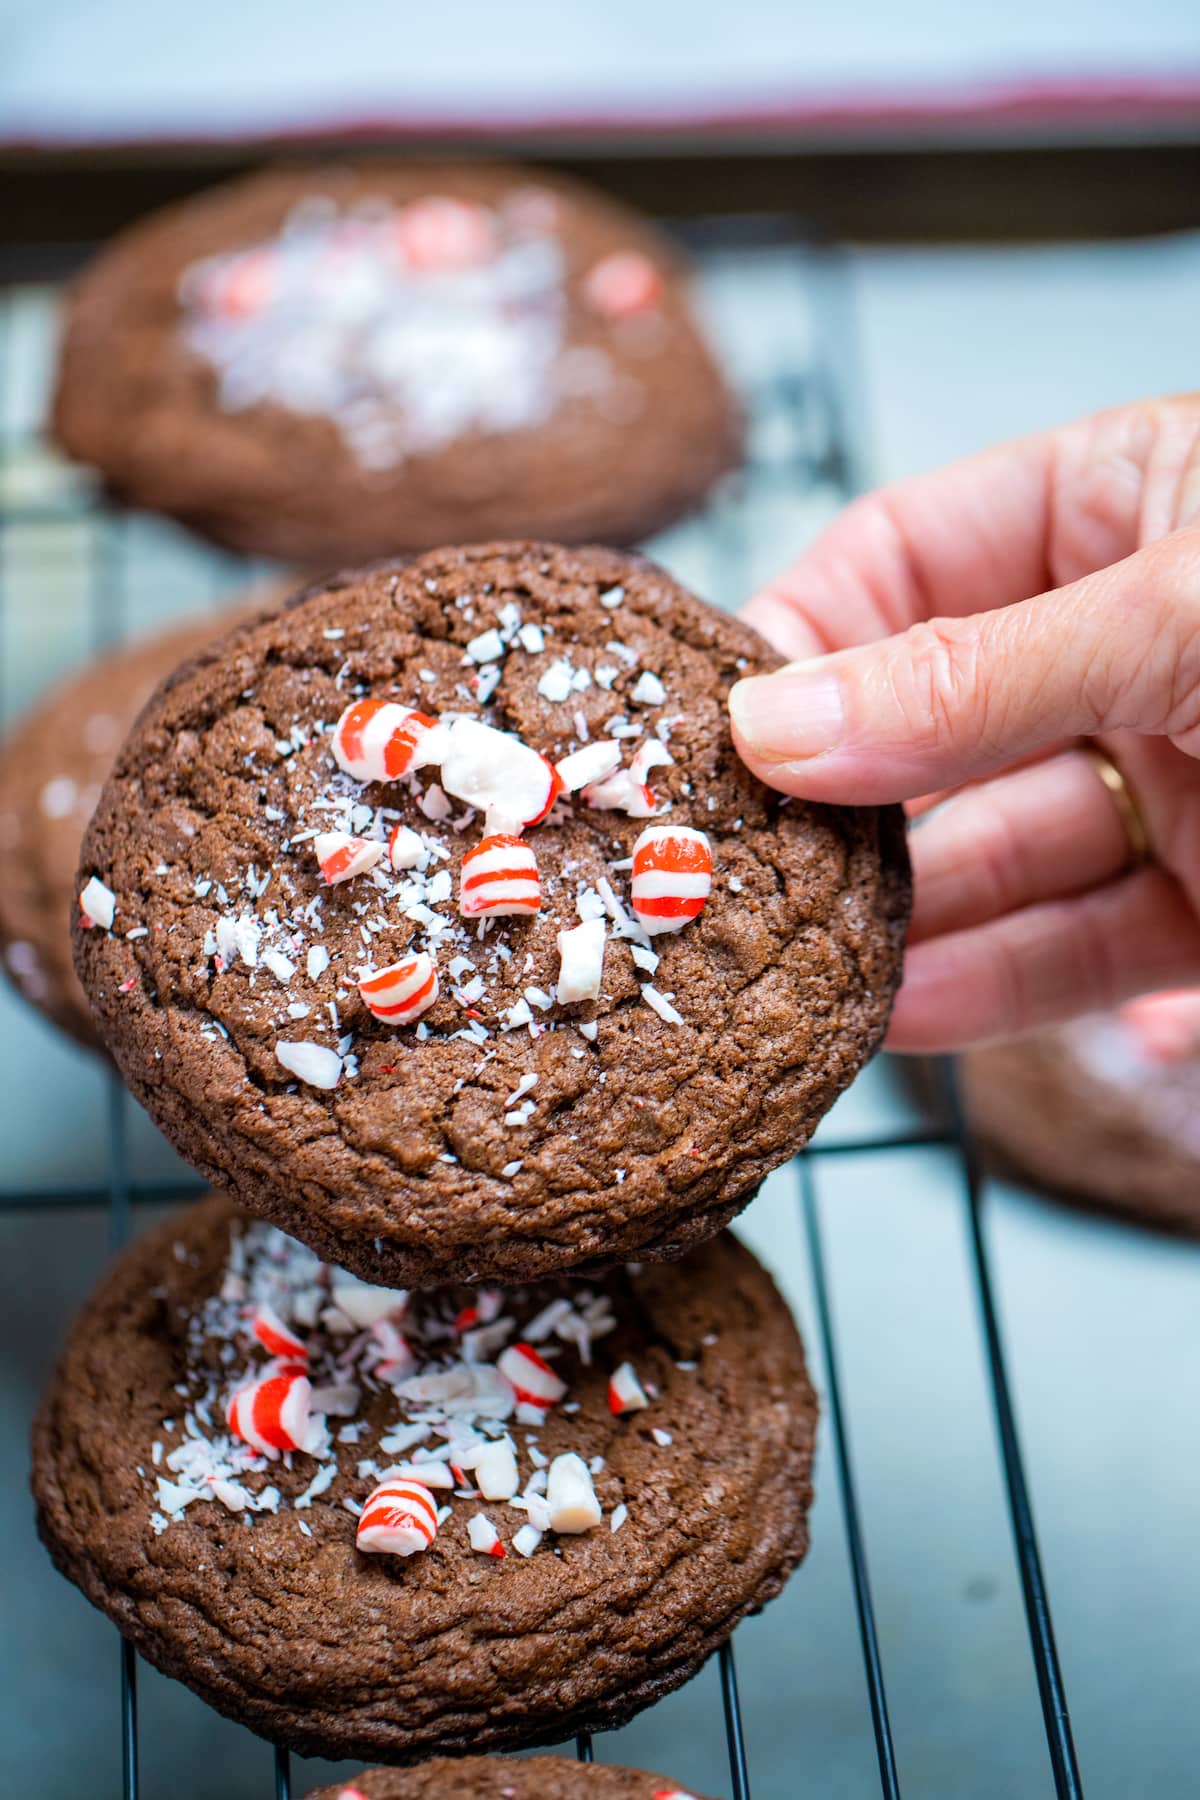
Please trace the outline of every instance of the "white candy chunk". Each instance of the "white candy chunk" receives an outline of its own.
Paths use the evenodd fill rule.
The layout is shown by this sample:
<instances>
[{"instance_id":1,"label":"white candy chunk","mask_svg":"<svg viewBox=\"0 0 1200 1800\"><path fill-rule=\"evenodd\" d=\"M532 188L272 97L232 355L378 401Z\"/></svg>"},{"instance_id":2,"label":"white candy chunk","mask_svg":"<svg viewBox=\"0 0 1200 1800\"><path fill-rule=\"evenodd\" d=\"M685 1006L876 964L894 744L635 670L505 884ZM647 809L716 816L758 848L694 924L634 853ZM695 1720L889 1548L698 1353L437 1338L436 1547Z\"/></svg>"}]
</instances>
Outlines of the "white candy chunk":
<instances>
[{"instance_id":1,"label":"white candy chunk","mask_svg":"<svg viewBox=\"0 0 1200 1800\"><path fill-rule=\"evenodd\" d=\"M306 957L306 966L307 974L310 980L317 980L329 965L331 959L328 950L322 945L313 945L308 949Z\"/></svg>"},{"instance_id":2,"label":"white candy chunk","mask_svg":"<svg viewBox=\"0 0 1200 1800\"><path fill-rule=\"evenodd\" d=\"M486 813L491 813L520 828L541 818L550 805L555 773L546 759L515 736L471 718L456 718L448 729L442 763L442 784L447 793ZM505 827L489 825L489 831Z\"/></svg>"},{"instance_id":3,"label":"white candy chunk","mask_svg":"<svg viewBox=\"0 0 1200 1800\"><path fill-rule=\"evenodd\" d=\"M610 1411L617 1416L637 1410L645 1409L650 1403L631 1362L625 1361L615 1370L610 1379L608 1397Z\"/></svg>"},{"instance_id":4,"label":"white candy chunk","mask_svg":"<svg viewBox=\"0 0 1200 1800\"><path fill-rule=\"evenodd\" d=\"M546 1499L550 1512L551 1528L559 1533L578 1534L593 1528L601 1521L602 1513L594 1491L592 1478L586 1463L576 1453L567 1453L554 1458L549 1469Z\"/></svg>"},{"instance_id":5,"label":"white candy chunk","mask_svg":"<svg viewBox=\"0 0 1200 1800\"><path fill-rule=\"evenodd\" d=\"M115 911L115 894L96 877L91 877L78 898L84 919L105 930L111 929Z\"/></svg>"},{"instance_id":6,"label":"white candy chunk","mask_svg":"<svg viewBox=\"0 0 1200 1800\"><path fill-rule=\"evenodd\" d=\"M519 1481L516 1455L512 1443L505 1439L489 1443L476 1460L474 1472L476 1484L486 1500L508 1500L518 1491Z\"/></svg>"},{"instance_id":7,"label":"white candy chunk","mask_svg":"<svg viewBox=\"0 0 1200 1800\"><path fill-rule=\"evenodd\" d=\"M603 919L589 919L572 928L558 932L557 938L560 966L556 987L558 1001L563 1005L599 998L602 978L607 926Z\"/></svg>"},{"instance_id":8,"label":"white candy chunk","mask_svg":"<svg viewBox=\"0 0 1200 1800\"><path fill-rule=\"evenodd\" d=\"M324 1089L333 1089L339 1081L343 1067L342 1058L334 1051L324 1046L309 1042L292 1042L281 1040L275 1043L275 1055L282 1066L308 1085Z\"/></svg>"},{"instance_id":9,"label":"white candy chunk","mask_svg":"<svg viewBox=\"0 0 1200 1800\"><path fill-rule=\"evenodd\" d=\"M423 814L433 822L443 822L451 816L452 808L442 786L434 781L419 798L418 804Z\"/></svg>"},{"instance_id":10,"label":"white candy chunk","mask_svg":"<svg viewBox=\"0 0 1200 1800\"><path fill-rule=\"evenodd\" d=\"M533 623L527 623L522 625L516 633L518 640L524 649L531 654L539 654L545 649L545 636L541 627Z\"/></svg>"},{"instance_id":11,"label":"white candy chunk","mask_svg":"<svg viewBox=\"0 0 1200 1800\"><path fill-rule=\"evenodd\" d=\"M669 998L651 984L647 983L641 987L641 997L667 1024L680 1025L685 1022L682 1016L672 1003Z\"/></svg>"},{"instance_id":12,"label":"white candy chunk","mask_svg":"<svg viewBox=\"0 0 1200 1800\"><path fill-rule=\"evenodd\" d=\"M503 1554L502 1549L498 1551L499 1536L492 1522L483 1513L477 1513L468 1520L467 1527L468 1538L472 1549L483 1554Z\"/></svg>"},{"instance_id":13,"label":"white candy chunk","mask_svg":"<svg viewBox=\"0 0 1200 1800\"><path fill-rule=\"evenodd\" d=\"M569 662L564 657L553 662L538 681L537 688L542 697L553 703L561 703L568 698L572 690L573 671Z\"/></svg>"},{"instance_id":14,"label":"white candy chunk","mask_svg":"<svg viewBox=\"0 0 1200 1800\"><path fill-rule=\"evenodd\" d=\"M651 769L655 767L672 765L674 760L666 745L656 737L643 742L634 754L630 766L630 772L638 782L645 782Z\"/></svg>"},{"instance_id":15,"label":"white candy chunk","mask_svg":"<svg viewBox=\"0 0 1200 1800\"><path fill-rule=\"evenodd\" d=\"M666 697L666 691L660 679L653 672L643 671L631 691L631 699L640 704L654 706L664 704Z\"/></svg>"},{"instance_id":16,"label":"white candy chunk","mask_svg":"<svg viewBox=\"0 0 1200 1800\"><path fill-rule=\"evenodd\" d=\"M529 1525L525 1525L515 1533L512 1541L513 1547L518 1553L527 1558L533 1555L541 1541L542 1534Z\"/></svg>"},{"instance_id":17,"label":"white candy chunk","mask_svg":"<svg viewBox=\"0 0 1200 1800\"><path fill-rule=\"evenodd\" d=\"M420 835L410 827L403 825L398 825L393 832L389 841L389 850L391 865L395 871L411 870L419 865L424 855L424 846Z\"/></svg>"},{"instance_id":18,"label":"white candy chunk","mask_svg":"<svg viewBox=\"0 0 1200 1800\"><path fill-rule=\"evenodd\" d=\"M475 662L480 664L494 662L504 655L504 644L499 632L494 628L490 628L469 641L466 647L467 655Z\"/></svg>"},{"instance_id":19,"label":"white candy chunk","mask_svg":"<svg viewBox=\"0 0 1200 1800\"><path fill-rule=\"evenodd\" d=\"M432 1458L422 1462L402 1462L388 1468L382 1473L381 1480L388 1482L395 1480L416 1480L431 1489L452 1490L456 1484L452 1469L447 1461Z\"/></svg>"},{"instance_id":20,"label":"white candy chunk","mask_svg":"<svg viewBox=\"0 0 1200 1800\"><path fill-rule=\"evenodd\" d=\"M551 1528L550 1510L544 1498L528 1487L525 1494L527 1523L540 1534Z\"/></svg>"},{"instance_id":21,"label":"white candy chunk","mask_svg":"<svg viewBox=\"0 0 1200 1800\"><path fill-rule=\"evenodd\" d=\"M331 1289L331 1297L335 1306L360 1329L368 1329L378 1322L392 1317L404 1308L407 1298L407 1290L398 1290L367 1283L347 1272L339 1270L334 1273Z\"/></svg>"},{"instance_id":22,"label":"white candy chunk","mask_svg":"<svg viewBox=\"0 0 1200 1800\"><path fill-rule=\"evenodd\" d=\"M229 1479L218 1478L211 1481L213 1497L217 1499L230 1511L239 1512L245 1509L251 1498L249 1491L240 1483Z\"/></svg>"},{"instance_id":23,"label":"white candy chunk","mask_svg":"<svg viewBox=\"0 0 1200 1800\"><path fill-rule=\"evenodd\" d=\"M562 758L555 766L567 793L573 793L608 776L620 765L622 751L620 741L612 739L602 739L588 744Z\"/></svg>"},{"instance_id":24,"label":"white candy chunk","mask_svg":"<svg viewBox=\"0 0 1200 1800\"><path fill-rule=\"evenodd\" d=\"M290 981L296 972L295 965L288 957L278 950L268 950L263 953L262 960L264 964L276 977L281 982L285 984Z\"/></svg>"}]
</instances>

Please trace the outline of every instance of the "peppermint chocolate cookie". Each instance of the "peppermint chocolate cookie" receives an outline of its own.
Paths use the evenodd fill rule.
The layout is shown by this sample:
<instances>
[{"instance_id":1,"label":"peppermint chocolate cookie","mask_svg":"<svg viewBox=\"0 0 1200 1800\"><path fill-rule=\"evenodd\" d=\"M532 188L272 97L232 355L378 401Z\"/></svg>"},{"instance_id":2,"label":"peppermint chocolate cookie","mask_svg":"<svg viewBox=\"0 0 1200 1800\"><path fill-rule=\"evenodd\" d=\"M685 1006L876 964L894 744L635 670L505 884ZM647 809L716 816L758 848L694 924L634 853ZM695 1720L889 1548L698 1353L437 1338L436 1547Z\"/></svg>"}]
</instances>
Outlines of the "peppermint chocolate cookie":
<instances>
[{"instance_id":1,"label":"peppermint chocolate cookie","mask_svg":"<svg viewBox=\"0 0 1200 1800\"><path fill-rule=\"evenodd\" d=\"M55 414L55 432L71 455L95 465L129 502L172 514L206 535L242 550L316 563L361 560L499 532L632 542L694 507L739 453L737 413L695 325L677 256L643 219L597 194L550 176L492 166L443 167L414 163L280 170L243 180L158 214L122 236L79 281L67 313Z\"/></svg>"},{"instance_id":2,"label":"peppermint chocolate cookie","mask_svg":"<svg viewBox=\"0 0 1200 1800\"><path fill-rule=\"evenodd\" d=\"M793 1323L768 1276L731 1236L717 1237L681 1264L623 1268L597 1280L408 1295L363 1284L216 1197L190 1207L127 1250L78 1320L34 1430L34 1484L40 1531L58 1565L155 1665L188 1684L217 1709L304 1753L406 1761L432 1752L516 1747L617 1725L691 1676L741 1619L776 1594L805 1551L816 1406Z\"/></svg>"},{"instance_id":3,"label":"peppermint chocolate cookie","mask_svg":"<svg viewBox=\"0 0 1200 1800\"><path fill-rule=\"evenodd\" d=\"M704 1800L700 1795L682 1790L664 1777L612 1765L586 1764L555 1756L515 1759L472 1757L451 1761L437 1758L411 1770L373 1769L345 1783L314 1790L306 1800Z\"/></svg>"},{"instance_id":4,"label":"peppermint chocolate cookie","mask_svg":"<svg viewBox=\"0 0 1200 1800\"><path fill-rule=\"evenodd\" d=\"M739 673L769 666L771 653L751 630L701 604L645 560L608 551L514 545L436 552L407 565L338 578L270 620L235 632L162 691L127 742L83 844L76 964L110 1049L133 1091L180 1150L214 1184L364 1278L414 1287L451 1279L523 1278L602 1259L677 1255L730 1219L773 1166L798 1149L880 1040L897 980L910 892L900 811L838 810L785 801L750 777L731 745L724 696Z\"/></svg>"},{"instance_id":5,"label":"peppermint chocolate cookie","mask_svg":"<svg viewBox=\"0 0 1200 1800\"><path fill-rule=\"evenodd\" d=\"M4 972L27 1000L85 1047L101 1047L71 960L70 924L78 893L75 878L82 836L118 747L161 678L228 626L209 616L115 649L61 682L10 728L0 753L0 950Z\"/></svg>"},{"instance_id":6,"label":"peppermint chocolate cookie","mask_svg":"<svg viewBox=\"0 0 1200 1800\"><path fill-rule=\"evenodd\" d=\"M1200 995L1161 995L1028 1038L971 1052L963 1061L964 1088L971 1122L1011 1171L1057 1193L1108 1208L1133 1219L1191 1233L1200 1232Z\"/></svg>"}]
</instances>

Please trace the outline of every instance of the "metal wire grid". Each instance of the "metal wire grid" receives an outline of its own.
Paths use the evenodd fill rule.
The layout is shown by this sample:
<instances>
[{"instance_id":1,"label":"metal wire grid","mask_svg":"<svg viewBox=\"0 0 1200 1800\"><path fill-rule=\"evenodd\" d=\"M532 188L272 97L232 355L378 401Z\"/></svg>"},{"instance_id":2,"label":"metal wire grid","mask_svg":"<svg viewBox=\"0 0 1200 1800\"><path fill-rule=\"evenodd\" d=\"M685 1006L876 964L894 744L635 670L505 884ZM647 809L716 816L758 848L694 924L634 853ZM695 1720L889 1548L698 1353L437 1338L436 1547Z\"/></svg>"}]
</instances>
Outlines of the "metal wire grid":
<instances>
[{"instance_id":1,"label":"metal wire grid","mask_svg":"<svg viewBox=\"0 0 1200 1800\"><path fill-rule=\"evenodd\" d=\"M940 1069L948 1127L814 1144L793 1164L815 1299L817 1331L825 1364L826 1400L880 1784L885 1800L899 1800L901 1788L870 1582L867 1548L857 1500L851 1432L839 1374L838 1340L818 1206L819 1167L826 1158L947 1146L957 1150L978 1309L1013 1538L1055 1792L1060 1800L1079 1800L1083 1793L1014 1413L983 1226L983 1194L977 1159L963 1121L953 1067ZM776 345L770 375L752 383L745 395L752 432L748 468L700 524L712 562L744 586L748 497L772 488L795 498L824 483L845 499L861 485L855 424L852 319L844 267L835 251L816 251L790 219L710 219L680 227L702 260L724 252L790 245L803 264L803 276L818 327L811 357L793 368L785 344ZM106 511L92 490L70 483L45 498L0 493L0 610L7 599L6 543L16 527L86 528L88 637L95 650L124 635L123 601L135 552L127 520ZM77 1207L107 1212L109 1247L118 1249L129 1237L133 1206L191 1199L200 1187L190 1180L137 1182L131 1177L126 1093L114 1075L107 1087L108 1179L100 1185L22 1186L0 1192L0 1212ZM751 1787L733 1644L719 1651L719 1674L732 1800L750 1800ZM119 1723L125 1800L139 1800L137 1655L123 1639L119 1645ZM754 455L755 426L786 419L790 449L785 457ZM6 431L0 438L0 481L35 445ZM274 1748L274 1800L292 1800L290 1755ZM232 563L198 548L189 554L212 562L215 592L227 586ZM580 1761L593 1760L592 1738L582 1734L575 1742ZM12 352L0 327L0 382Z\"/></svg>"}]
</instances>

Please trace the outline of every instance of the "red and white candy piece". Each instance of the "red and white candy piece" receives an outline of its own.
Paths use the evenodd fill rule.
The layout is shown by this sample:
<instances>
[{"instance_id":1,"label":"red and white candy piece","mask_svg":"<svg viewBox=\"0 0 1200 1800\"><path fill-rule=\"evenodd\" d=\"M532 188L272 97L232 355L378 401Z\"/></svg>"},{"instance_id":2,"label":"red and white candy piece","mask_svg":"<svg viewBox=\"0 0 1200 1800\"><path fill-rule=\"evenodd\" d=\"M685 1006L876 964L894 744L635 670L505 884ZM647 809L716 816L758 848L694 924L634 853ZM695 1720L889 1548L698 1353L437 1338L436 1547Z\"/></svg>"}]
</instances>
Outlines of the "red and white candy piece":
<instances>
[{"instance_id":1,"label":"red and white candy piece","mask_svg":"<svg viewBox=\"0 0 1200 1800\"><path fill-rule=\"evenodd\" d=\"M429 953L417 952L359 982L360 995L373 1015L392 1024L402 1025L414 1022L433 1005L438 997L439 987L436 965Z\"/></svg>"},{"instance_id":2,"label":"red and white candy piece","mask_svg":"<svg viewBox=\"0 0 1200 1800\"><path fill-rule=\"evenodd\" d=\"M654 1790L651 1800L695 1800L694 1796L687 1792L676 1788ZM344 1795L339 1799L344 1800Z\"/></svg>"},{"instance_id":3,"label":"red and white candy piece","mask_svg":"<svg viewBox=\"0 0 1200 1800\"><path fill-rule=\"evenodd\" d=\"M437 723L432 717L397 703L363 698L345 708L332 734L331 749L339 768L361 782L393 781L435 759Z\"/></svg>"},{"instance_id":4,"label":"red and white candy piece","mask_svg":"<svg viewBox=\"0 0 1200 1800\"><path fill-rule=\"evenodd\" d=\"M658 809L648 779L651 768L673 764L673 759L666 745L656 738L648 738L638 747L627 769L618 769L602 780L589 784L582 792L583 800L589 807L622 811L634 818L652 818Z\"/></svg>"},{"instance_id":5,"label":"red and white candy piece","mask_svg":"<svg viewBox=\"0 0 1200 1800\"><path fill-rule=\"evenodd\" d=\"M600 1522L602 1515L588 1466L575 1452L556 1456L549 1466L546 1498L550 1519L550 1528L559 1533L578 1534L594 1528Z\"/></svg>"},{"instance_id":6,"label":"red and white candy piece","mask_svg":"<svg viewBox=\"0 0 1200 1800\"><path fill-rule=\"evenodd\" d=\"M382 858L385 848L381 841L362 839L343 832L325 832L317 835L313 842L322 877L327 884L334 885L351 879L375 866Z\"/></svg>"},{"instance_id":7,"label":"red and white candy piece","mask_svg":"<svg viewBox=\"0 0 1200 1800\"><path fill-rule=\"evenodd\" d=\"M309 1354L307 1345L285 1325L272 1308L261 1303L255 1310L251 1323L251 1329L254 1336L270 1355L287 1361L306 1362Z\"/></svg>"},{"instance_id":8,"label":"red and white candy piece","mask_svg":"<svg viewBox=\"0 0 1200 1800\"><path fill-rule=\"evenodd\" d=\"M115 911L115 894L96 877L91 877L80 894L79 901L82 923L85 928L98 927L105 930L111 929Z\"/></svg>"},{"instance_id":9,"label":"red and white candy piece","mask_svg":"<svg viewBox=\"0 0 1200 1800\"><path fill-rule=\"evenodd\" d=\"M227 1422L232 1433L264 1454L303 1449L308 1435L312 1388L302 1365L291 1363L272 1368L261 1379L248 1383L235 1392L227 1405Z\"/></svg>"},{"instance_id":10,"label":"red and white candy piece","mask_svg":"<svg viewBox=\"0 0 1200 1800\"><path fill-rule=\"evenodd\" d=\"M594 265L583 280L583 293L587 304L602 317L613 319L626 318L655 308L662 294L662 279L656 267L644 254L634 251L612 253Z\"/></svg>"},{"instance_id":11,"label":"red and white candy piece","mask_svg":"<svg viewBox=\"0 0 1200 1800\"><path fill-rule=\"evenodd\" d=\"M367 1800L365 1793L357 1787L345 1786L339 1790L337 1800ZM674 1800L687 1800L686 1796L676 1795ZM671 1800L671 1796L667 1795L667 1800ZM662 1792L666 1795L666 1789Z\"/></svg>"},{"instance_id":12,"label":"red and white candy piece","mask_svg":"<svg viewBox=\"0 0 1200 1800\"><path fill-rule=\"evenodd\" d=\"M389 860L393 869L398 872L408 871L418 866L425 852L424 844L418 832L404 824L397 824L391 832L388 843Z\"/></svg>"},{"instance_id":13,"label":"red and white candy piece","mask_svg":"<svg viewBox=\"0 0 1200 1800\"><path fill-rule=\"evenodd\" d=\"M230 320L249 318L267 306L274 294L277 274L277 261L270 251L255 249L244 253L212 271L204 281L201 297L205 309Z\"/></svg>"},{"instance_id":14,"label":"red and white candy piece","mask_svg":"<svg viewBox=\"0 0 1200 1800\"><path fill-rule=\"evenodd\" d=\"M357 1549L364 1552L408 1556L427 1549L437 1534L437 1508L431 1491L418 1481L408 1478L398 1478L381 1483L368 1497L359 1520L356 1536Z\"/></svg>"},{"instance_id":15,"label":"red and white candy piece","mask_svg":"<svg viewBox=\"0 0 1200 1800\"><path fill-rule=\"evenodd\" d=\"M677 931L700 914L711 891L713 863L710 843L705 833L686 826L647 826L634 845L631 890L632 909L643 927L650 935Z\"/></svg>"},{"instance_id":16,"label":"red and white candy piece","mask_svg":"<svg viewBox=\"0 0 1200 1800\"><path fill-rule=\"evenodd\" d=\"M483 1513L477 1513L468 1521L467 1528L468 1538L472 1549L480 1553L502 1558L506 1555L506 1551L492 1522Z\"/></svg>"},{"instance_id":17,"label":"red and white candy piece","mask_svg":"<svg viewBox=\"0 0 1200 1800\"><path fill-rule=\"evenodd\" d=\"M486 837L464 856L460 879L460 912L466 917L536 915L540 909L541 897L537 862L533 850L519 838L509 834L494 834Z\"/></svg>"},{"instance_id":18,"label":"red and white candy piece","mask_svg":"<svg viewBox=\"0 0 1200 1800\"><path fill-rule=\"evenodd\" d=\"M557 999L562 1004L598 999L602 981L606 936L605 919L591 919L556 934L560 965L556 988Z\"/></svg>"},{"instance_id":19,"label":"red and white candy piece","mask_svg":"<svg viewBox=\"0 0 1200 1800\"><path fill-rule=\"evenodd\" d=\"M404 208L395 219L396 239L403 259L409 268L422 273L443 274L469 269L491 260L496 248L492 219L482 206L451 197L429 196Z\"/></svg>"},{"instance_id":20,"label":"red and white candy piece","mask_svg":"<svg viewBox=\"0 0 1200 1800\"><path fill-rule=\"evenodd\" d=\"M637 1376L632 1364L626 1361L617 1368L610 1378L608 1389L608 1403L610 1411L615 1417L648 1407L649 1399Z\"/></svg>"},{"instance_id":21,"label":"red and white candy piece","mask_svg":"<svg viewBox=\"0 0 1200 1800\"><path fill-rule=\"evenodd\" d=\"M444 735L440 759L443 790L486 814L489 830L517 833L542 821L564 786L560 774L545 757L515 736L472 718L456 718Z\"/></svg>"},{"instance_id":22,"label":"red and white candy piece","mask_svg":"<svg viewBox=\"0 0 1200 1800\"><path fill-rule=\"evenodd\" d=\"M506 1348L497 1360L496 1366L512 1385L517 1401L547 1410L561 1400L567 1392L567 1386L544 1359L527 1343L522 1341Z\"/></svg>"}]
</instances>

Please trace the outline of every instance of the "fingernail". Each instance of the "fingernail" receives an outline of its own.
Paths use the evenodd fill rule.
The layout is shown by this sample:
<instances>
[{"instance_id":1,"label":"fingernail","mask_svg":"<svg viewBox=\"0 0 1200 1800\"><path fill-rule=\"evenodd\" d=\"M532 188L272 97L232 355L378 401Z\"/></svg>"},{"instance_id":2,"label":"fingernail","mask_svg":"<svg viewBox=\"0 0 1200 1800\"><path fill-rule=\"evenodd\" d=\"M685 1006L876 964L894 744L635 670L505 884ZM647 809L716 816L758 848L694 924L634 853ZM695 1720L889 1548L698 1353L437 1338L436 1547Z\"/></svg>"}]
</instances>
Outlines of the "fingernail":
<instances>
[{"instance_id":1,"label":"fingernail","mask_svg":"<svg viewBox=\"0 0 1200 1800\"><path fill-rule=\"evenodd\" d=\"M842 738L845 726L845 708L841 684L822 658L789 665L770 675L743 679L735 684L728 695L731 714L741 738L761 759L773 761L803 759L830 751Z\"/></svg>"}]
</instances>

